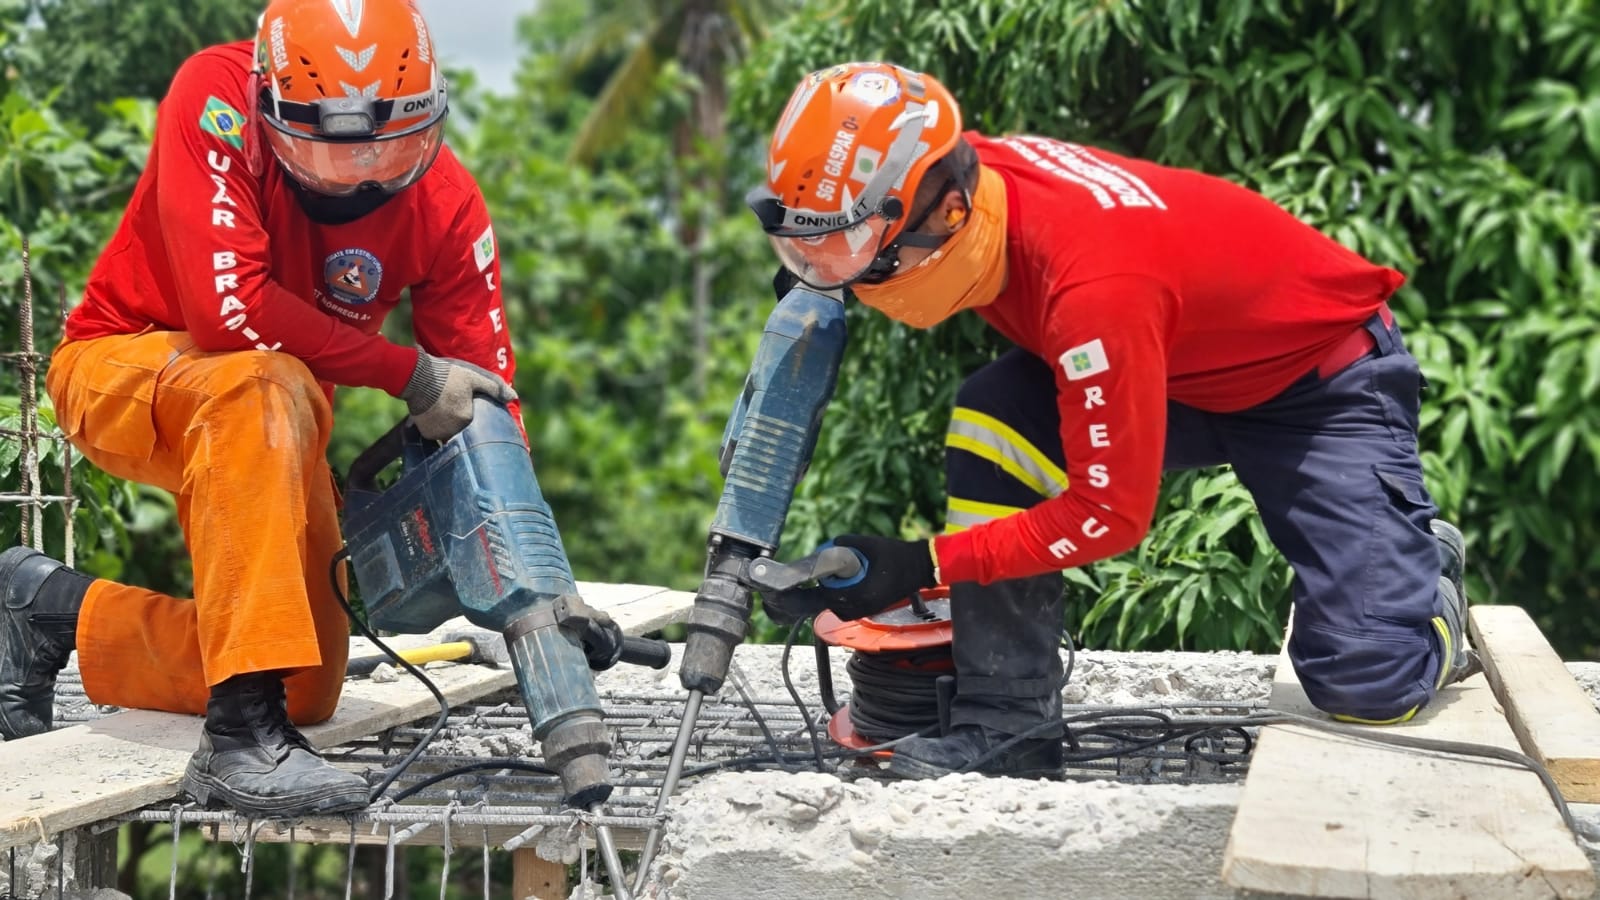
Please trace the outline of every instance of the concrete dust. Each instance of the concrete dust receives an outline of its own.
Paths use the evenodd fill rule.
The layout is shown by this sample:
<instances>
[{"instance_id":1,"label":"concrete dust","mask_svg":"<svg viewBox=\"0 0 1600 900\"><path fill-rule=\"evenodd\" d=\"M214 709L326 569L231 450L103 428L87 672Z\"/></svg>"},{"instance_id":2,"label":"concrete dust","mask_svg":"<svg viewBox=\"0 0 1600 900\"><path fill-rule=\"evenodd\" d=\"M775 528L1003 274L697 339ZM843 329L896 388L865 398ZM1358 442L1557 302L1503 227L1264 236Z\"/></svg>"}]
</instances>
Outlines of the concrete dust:
<instances>
[{"instance_id":1,"label":"concrete dust","mask_svg":"<svg viewBox=\"0 0 1600 900\"><path fill-rule=\"evenodd\" d=\"M1101 651L1077 652L1072 677L1063 692L1064 702L1101 705L1136 705L1190 701L1265 702L1269 697L1277 656L1229 651L1136 653Z\"/></svg>"},{"instance_id":2,"label":"concrete dust","mask_svg":"<svg viewBox=\"0 0 1600 900\"><path fill-rule=\"evenodd\" d=\"M1239 652L1182 652L1136 653L1105 651L1080 651L1075 654L1072 677L1063 693L1064 702L1076 704L1133 705L1190 701L1263 702L1268 698L1277 656ZM788 701L781 663L782 647L773 645L742 645L735 651L733 669L744 677L747 691L757 700ZM676 678L676 654L673 666L660 671L622 665L597 675L596 684L602 694L638 694L680 696L684 693ZM813 703L819 695L819 680L814 648L804 644L791 650L789 665L790 680L801 697ZM842 702L852 687L845 667L853 651L836 647L829 650L831 678L836 694ZM737 703L738 694L731 677L718 696ZM1596 690L1600 692L1600 671L1596 672ZM682 645L673 645L675 654L681 653Z\"/></svg>"}]
</instances>

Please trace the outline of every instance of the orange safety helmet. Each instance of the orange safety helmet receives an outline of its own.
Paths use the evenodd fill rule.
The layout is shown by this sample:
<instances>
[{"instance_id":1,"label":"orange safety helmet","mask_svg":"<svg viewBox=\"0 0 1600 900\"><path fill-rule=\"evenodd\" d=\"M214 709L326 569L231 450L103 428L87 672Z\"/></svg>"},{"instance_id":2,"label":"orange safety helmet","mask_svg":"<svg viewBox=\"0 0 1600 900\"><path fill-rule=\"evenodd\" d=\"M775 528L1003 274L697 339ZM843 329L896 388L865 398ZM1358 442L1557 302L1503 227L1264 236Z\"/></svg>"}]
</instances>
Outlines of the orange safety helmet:
<instances>
[{"instance_id":1,"label":"orange safety helmet","mask_svg":"<svg viewBox=\"0 0 1600 900\"><path fill-rule=\"evenodd\" d=\"M756 214L784 265L802 280L817 288L832 289L858 281L879 282L895 273L901 245L938 247L946 238L916 233L932 206L911 223L907 221L919 185L930 168L956 146L962 130L960 109L949 91L934 78L888 63L855 61L807 74L790 98L768 146L768 181L747 194L746 202Z\"/></svg>"},{"instance_id":2,"label":"orange safety helmet","mask_svg":"<svg viewBox=\"0 0 1600 900\"><path fill-rule=\"evenodd\" d=\"M437 63L425 21L410 0L272 0L260 19L255 52L255 76L251 93L267 142L288 174L311 192L342 198L370 188L393 194L416 182L431 166L443 144L447 104L446 83Z\"/></svg>"}]
</instances>

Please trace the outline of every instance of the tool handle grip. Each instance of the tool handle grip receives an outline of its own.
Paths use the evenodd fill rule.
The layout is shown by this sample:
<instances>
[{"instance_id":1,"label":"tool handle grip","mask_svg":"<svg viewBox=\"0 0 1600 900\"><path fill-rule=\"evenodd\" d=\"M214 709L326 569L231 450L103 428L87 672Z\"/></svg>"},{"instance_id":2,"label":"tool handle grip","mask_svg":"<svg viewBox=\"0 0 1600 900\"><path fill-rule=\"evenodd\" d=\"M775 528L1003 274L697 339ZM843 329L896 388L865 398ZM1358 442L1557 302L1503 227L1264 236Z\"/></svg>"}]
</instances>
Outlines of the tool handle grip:
<instances>
[{"instance_id":1,"label":"tool handle grip","mask_svg":"<svg viewBox=\"0 0 1600 900\"><path fill-rule=\"evenodd\" d=\"M359 454L349 467L346 480L347 490L377 492L377 476L391 463L400 458L404 449L406 420L403 419Z\"/></svg>"},{"instance_id":2,"label":"tool handle grip","mask_svg":"<svg viewBox=\"0 0 1600 900\"><path fill-rule=\"evenodd\" d=\"M816 554L819 574L818 584L825 588L840 589L855 585L866 577L868 566L866 558L860 551L850 547L841 547L830 543Z\"/></svg>"},{"instance_id":3,"label":"tool handle grip","mask_svg":"<svg viewBox=\"0 0 1600 900\"><path fill-rule=\"evenodd\" d=\"M346 676L359 677L369 675L381 664L394 662L391 658L383 654L375 654L367 656L355 657L348 660Z\"/></svg>"},{"instance_id":4,"label":"tool handle grip","mask_svg":"<svg viewBox=\"0 0 1600 900\"><path fill-rule=\"evenodd\" d=\"M646 666L655 669L665 669L670 663L672 655L670 646L666 641L630 636L624 639L620 661L634 665Z\"/></svg>"}]
</instances>

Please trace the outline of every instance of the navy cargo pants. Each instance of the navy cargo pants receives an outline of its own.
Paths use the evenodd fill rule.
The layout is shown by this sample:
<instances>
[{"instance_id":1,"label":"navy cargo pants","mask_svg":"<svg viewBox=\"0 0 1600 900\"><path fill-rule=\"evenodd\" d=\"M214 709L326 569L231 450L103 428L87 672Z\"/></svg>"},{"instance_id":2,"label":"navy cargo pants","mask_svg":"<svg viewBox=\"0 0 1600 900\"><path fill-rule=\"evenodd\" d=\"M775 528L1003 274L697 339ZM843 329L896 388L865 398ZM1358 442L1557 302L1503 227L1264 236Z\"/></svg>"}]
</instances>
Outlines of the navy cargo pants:
<instances>
[{"instance_id":1,"label":"navy cargo pants","mask_svg":"<svg viewBox=\"0 0 1600 900\"><path fill-rule=\"evenodd\" d=\"M1271 400L1244 411L1219 415L1169 401L1164 469L1171 471L1229 463L1251 493L1271 539L1294 569L1294 620L1289 652L1299 679L1316 707L1338 716L1378 723L1402 719L1432 699L1441 664L1441 644L1432 620L1441 613L1439 550L1428 524L1437 511L1424 485L1417 448L1420 372L1396 328L1375 314L1364 327L1374 341L1366 355L1334 372L1311 371ZM968 377L958 392L947 445L948 528L959 529L1024 508L1066 489L1053 369L1037 357L1016 348ZM952 721L983 724L1012 734L1049 718L1059 704L1052 678L1060 679L1057 649L1063 616L1058 576L961 587L952 604L958 693Z\"/></svg>"}]
</instances>

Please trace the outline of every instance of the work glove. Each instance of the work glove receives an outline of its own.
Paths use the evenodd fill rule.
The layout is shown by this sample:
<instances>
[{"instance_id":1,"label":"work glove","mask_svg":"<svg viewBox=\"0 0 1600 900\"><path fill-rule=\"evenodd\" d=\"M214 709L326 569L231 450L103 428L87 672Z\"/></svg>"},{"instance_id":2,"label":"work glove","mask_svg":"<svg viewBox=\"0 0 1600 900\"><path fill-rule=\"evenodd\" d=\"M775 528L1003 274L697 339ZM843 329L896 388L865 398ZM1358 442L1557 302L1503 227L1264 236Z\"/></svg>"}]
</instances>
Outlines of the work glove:
<instances>
[{"instance_id":1,"label":"work glove","mask_svg":"<svg viewBox=\"0 0 1600 900\"><path fill-rule=\"evenodd\" d=\"M516 393L500 377L480 367L458 359L434 357L419 349L417 363L409 382L398 397L406 403L412 422L425 439L441 441L449 439L468 425L472 421L474 395L481 394L504 403L516 399Z\"/></svg>"},{"instance_id":2,"label":"work glove","mask_svg":"<svg viewBox=\"0 0 1600 900\"><path fill-rule=\"evenodd\" d=\"M851 548L864 560L864 569L854 579L830 586L821 585L782 592L763 598L767 614L782 625L801 621L827 608L845 622L873 615L909 598L913 592L937 585L930 540L910 540L858 535L843 535L830 542L835 546Z\"/></svg>"},{"instance_id":3,"label":"work glove","mask_svg":"<svg viewBox=\"0 0 1600 900\"><path fill-rule=\"evenodd\" d=\"M603 671L615 666L620 659L623 651L625 636L620 626L604 611L592 609L581 641L589 667L594 671Z\"/></svg>"}]
</instances>

